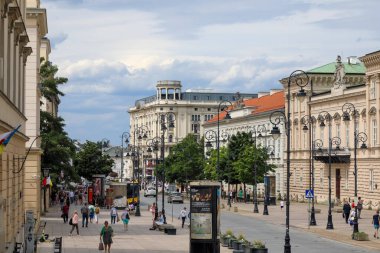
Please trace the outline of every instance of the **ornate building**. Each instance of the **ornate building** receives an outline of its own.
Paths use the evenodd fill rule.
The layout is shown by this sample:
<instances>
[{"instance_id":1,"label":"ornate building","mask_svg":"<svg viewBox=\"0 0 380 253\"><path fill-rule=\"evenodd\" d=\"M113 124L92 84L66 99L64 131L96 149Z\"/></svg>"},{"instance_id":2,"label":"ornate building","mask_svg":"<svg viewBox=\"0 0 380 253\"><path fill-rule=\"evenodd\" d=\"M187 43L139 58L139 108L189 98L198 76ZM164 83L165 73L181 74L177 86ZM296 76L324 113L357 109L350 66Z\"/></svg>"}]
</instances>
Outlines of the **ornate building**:
<instances>
[{"instance_id":1,"label":"ornate building","mask_svg":"<svg viewBox=\"0 0 380 253\"><path fill-rule=\"evenodd\" d=\"M357 177L358 195L364 199L364 207L379 207L380 194L377 189L377 181L379 177L379 144L378 111L380 98L379 91L379 55L376 62L376 52L360 58L363 63L355 57L349 57L347 62L343 62L339 56L335 62L307 71L313 86L305 86L309 95L306 99L297 96L298 87L292 82L290 98L291 108L291 170L290 187L292 200L304 200L305 190L309 189L314 175L314 194L318 202L327 202L329 193L329 174L331 181L332 202L339 203L344 200L354 199L355 177L355 161L357 161ZM281 82L287 88L288 79L284 78ZM364 142L368 149L359 149ZM308 131L304 131L306 125Z\"/></svg>"},{"instance_id":2,"label":"ornate building","mask_svg":"<svg viewBox=\"0 0 380 253\"><path fill-rule=\"evenodd\" d=\"M230 137L238 132L251 132L256 141L256 145L268 148L273 155L271 154L269 163L276 165L276 168L274 172L267 175L269 182L268 186L270 189L269 197L276 198L279 194L283 195L284 191L283 187L284 177L284 159L285 135L275 141L270 134L272 127L269 118L271 113L275 111L284 111L285 102L284 99L284 92L281 90L272 90L269 92L262 92L258 94L258 98L246 99L242 99L233 104L233 106L229 112L231 119L225 119L226 114L225 112L219 113L219 130L221 143L220 146L227 145L228 142L222 142L224 134L226 134ZM205 132L209 131L217 134L218 117L216 115L215 117L203 125ZM258 184L259 191L263 192L263 184ZM283 134L285 132L283 125L279 125L280 129ZM215 149L216 144L215 139L212 143ZM252 185L247 187L252 190Z\"/></svg>"},{"instance_id":3,"label":"ornate building","mask_svg":"<svg viewBox=\"0 0 380 253\"><path fill-rule=\"evenodd\" d=\"M26 192L24 188L25 170L21 167L25 158L25 147L29 139L26 132L26 115L25 86L26 70L25 66L28 56L32 51L32 47L26 46L30 39L27 32L26 23L26 0L21 0L17 1L13 0L0 0L0 85L0 134L11 131L17 126L21 124L19 130L13 137L0 157L0 252L13 252L14 247L16 242L23 243L24 207L24 200Z\"/></svg>"},{"instance_id":4,"label":"ornate building","mask_svg":"<svg viewBox=\"0 0 380 253\"><path fill-rule=\"evenodd\" d=\"M130 131L132 135L130 143L139 143L133 139L138 128L144 127L147 131L147 135L148 139L161 136L162 132L159 120L161 115L166 115L170 116L174 124L174 128L168 128L165 132L165 154L168 154L170 147L174 145L183 139L190 133L194 134L199 140L203 135L203 123L211 119L218 111L219 103L224 100L234 101L236 98L235 93L218 93L208 89L193 89L182 92L182 86L180 81L158 81L156 95L137 100L134 107L129 109L130 119ZM154 167L154 160L146 161L151 159L141 159L146 165L147 176L151 174ZM257 97L257 94L239 94L243 98L248 98ZM147 146L145 140L141 144L141 149L146 150Z\"/></svg>"}]
</instances>

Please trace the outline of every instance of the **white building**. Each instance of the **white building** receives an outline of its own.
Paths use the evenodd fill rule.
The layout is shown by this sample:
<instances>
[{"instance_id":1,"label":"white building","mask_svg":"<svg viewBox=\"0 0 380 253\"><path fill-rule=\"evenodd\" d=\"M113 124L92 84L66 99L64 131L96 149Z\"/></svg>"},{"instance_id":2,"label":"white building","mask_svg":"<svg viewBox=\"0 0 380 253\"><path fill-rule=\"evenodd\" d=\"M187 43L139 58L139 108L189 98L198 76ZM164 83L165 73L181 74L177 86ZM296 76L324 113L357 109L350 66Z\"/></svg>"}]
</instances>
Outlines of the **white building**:
<instances>
[{"instance_id":1,"label":"white building","mask_svg":"<svg viewBox=\"0 0 380 253\"><path fill-rule=\"evenodd\" d=\"M280 193L283 197L284 189L284 151L286 138L283 124L278 125L282 134L282 137L275 141L269 133L272 129L272 125L269 118L272 112L277 111L284 111L285 102L284 99L284 92L281 90L271 90L270 92L258 94L258 98L249 99L237 101L229 112L231 119L225 119L226 112L224 112L219 115L219 131L221 140L224 133L227 133L229 137L238 133L239 132L251 132L255 138L256 144L269 149L275 154L270 157L269 163L276 165L275 171L267 176L270 181L270 197L277 197ZM217 128L218 122L217 117L215 117L203 125L204 131L213 131L217 134ZM259 191L262 190L262 185L258 185ZM227 145L227 143L221 143L221 145ZM249 190L253 188L248 185ZM214 147L217 145L213 142Z\"/></svg>"},{"instance_id":2,"label":"white building","mask_svg":"<svg viewBox=\"0 0 380 253\"><path fill-rule=\"evenodd\" d=\"M109 155L114 162L114 166L112 167L112 171L118 174L118 176L119 180L122 176L122 181L124 181L132 178L132 165L131 161L127 156L127 151L124 147L123 155L123 159L121 159L121 148L120 146L116 146L110 148L104 149L103 153Z\"/></svg>"}]
</instances>

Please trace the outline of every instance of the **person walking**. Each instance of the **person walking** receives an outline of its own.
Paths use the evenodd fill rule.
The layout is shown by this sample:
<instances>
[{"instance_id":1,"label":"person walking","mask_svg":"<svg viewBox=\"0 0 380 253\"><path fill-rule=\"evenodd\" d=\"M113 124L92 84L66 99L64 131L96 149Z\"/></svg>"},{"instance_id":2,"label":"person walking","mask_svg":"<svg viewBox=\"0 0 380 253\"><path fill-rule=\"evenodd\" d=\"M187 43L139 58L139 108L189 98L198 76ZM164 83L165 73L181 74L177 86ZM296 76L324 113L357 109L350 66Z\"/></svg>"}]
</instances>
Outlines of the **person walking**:
<instances>
[{"instance_id":1,"label":"person walking","mask_svg":"<svg viewBox=\"0 0 380 253\"><path fill-rule=\"evenodd\" d=\"M347 202L349 201L345 201L345 204L343 206L343 211L345 220L348 225L348 220L350 215L351 207L349 203Z\"/></svg>"},{"instance_id":2,"label":"person walking","mask_svg":"<svg viewBox=\"0 0 380 253\"><path fill-rule=\"evenodd\" d=\"M88 224L89 210L86 202L82 208L81 207L82 219L82 226L83 228L85 224L87 228L88 226Z\"/></svg>"},{"instance_id":3,"label":"person walking","mask_svg":"<svg viewBox=\"0 0 380 253\"><path fill-rule=\"evenodd\" d=\"M89 205L88 207L89 211L89 215L90 223L93 223L94 218L95 214L95 206L93 205Z\"/></svg>"},{"instance_id":4,"label":"person walking","mask_svg":"<svg viewBox=\"0 0 380 253\"><path fill-rule=\"evenodd\" d=\"M180 217L182 220L182 228L184 228L185 221L187 216L187 212L186 207L182 207L184 208L180 211Z\"/></svg>"},{"instance_id":5,"label":"person walking","mask_svg":"<svg viewBox=\"0 0 380 253\"><path fill-rule=\"evenodd\" d=\"M379 233L378 235L379 227L379 222L380 224L379 220L380 218L379 214L379 210L376 210L375 214L373 216L372 223L374 227L375 231L374 234L374 238L379 239Z\"/></svg>"},{"instance_id":6,"label":"person walking","mask_svg":"<svg viewBox=\"0 0 380 253\"><path fill-rule=\"evenodd\" d=\"M101 229L100 236L100 240L102 240L104 245L104 249L106 253L110 253L111 244L113 243L112 239L113 235L113 231L112 227L108 225L108 221L105 221L104 224L103 228ZM108 247L108 252L107 250Z\"/></svg>"},{"instance_id":7,"label":"person walking","mask_svg":"<svg viewBox=\"0 0 380 253\"><path fill-rule=\"evenodd\" d=\"M128 226L130 218L128 211L128 208L125 208L122 213L121 216L122 221L124 225L124 230L127 231L128 231Z\"/></svg>"},{"instance_id":8,"label":"person walking","mask_svg":"<svg viewBox=\"0 0 380 253\"><path fill-rule=\"evenodd\" d=\"M363 199L362 201L361 197L358 197L357 209L358 213L357 215L358 219L361 219L361 212L363 208Z\"/></svg>"},{"instance_id":9,"label":"person walking","mask_svg":"<svg viewBox=\"0 0 380 253\"><path fill-rule=\"evenodd\" d=\"M79 230L78 226L79 220L79 216L77 210L75 210L71 219L70 220L69 224L73 226L72 227L72 228L69 235L71 236L73 231L76 227L77 235L79 235ZM71 224L70 223L71 221Z\"/></svg>"},{"instance_id":10,"label":"person walking","mask_svg":"<svg viewBox=\"0 0 380 253\"><path fill-rule=\"evenodd\" d=\"M116 223L116 219L117 215L118 215L117 210L113 205L110 212L111 220L111 224L115 224Z\"/></svg>"},{"instance_id":11,"label":"person walking","mask_svg":"<svg viewBox=\"0 0 380 253\"><path fill-rule=\"evenodd\" d=\"M282 200L281 199L280 204L281 210L283 210L284 206L284 201Z\"/></svg>"},{"instance_id":12,"label":"person walking","mask_svg":"<svg viewBox=\"0 0 380 253\"><path fill-rule=\"evenodd\" d=\"M98 205L96 205L95 210L95 216L96 224L98 224L98 220L100 212L100 209Z\"/></svg>"},{"instance_id":13,"label":"person walking","mask_svg":"<svg viewBox=\"0 0 380 253\"><path fill-rule=\"evenodd\" d=\"M69 211L69 207L68 205L64 205L63 209L62 210L62 214L64 223L66 223L68 220Z\"/></svg>"}]
</instances>

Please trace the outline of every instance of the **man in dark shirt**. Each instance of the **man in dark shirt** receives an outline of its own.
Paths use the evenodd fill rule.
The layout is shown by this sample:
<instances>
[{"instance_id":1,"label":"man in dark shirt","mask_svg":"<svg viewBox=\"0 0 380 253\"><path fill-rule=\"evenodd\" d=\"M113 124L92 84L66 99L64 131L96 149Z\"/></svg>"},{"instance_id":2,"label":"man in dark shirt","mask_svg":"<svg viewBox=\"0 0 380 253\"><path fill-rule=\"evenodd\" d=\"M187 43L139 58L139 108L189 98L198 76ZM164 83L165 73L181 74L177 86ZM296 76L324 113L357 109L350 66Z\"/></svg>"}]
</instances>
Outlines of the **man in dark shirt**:
<instances>
[{"instance_id":1,"label":"man in dark shirt","mask_svg":"<svg viewBox=\"0 0 380 253\"><path fill-rule=\"evenodd\" d=\"M86 202L82 208L81 207L82 219L82 226L83 228L85 223L87 228L88 226L88 222L89 210Z\"/></svg>"},{"instance_id":2,"label":"man in dark shirt","mask_svg":"<svg viewBox=\"0 0 380 253\"><path fill-rule=\"evenodd\" d=\"M377 210L375 214L374 216L373 214L373 218L372 223L374 226L375 231L374 235L374 239L375 238L379 239L379 233L378 235L379 225L379 210Z\"/></svg>"},{"instance_id":3,"label":"man in dark shirt","mask_svg":"<svg viewBox=\"0 0 380 253\"><path fill-rule=\"evenodd\" d=\"M346 201L344 205L343 206L343 211L346 223L348 223L348 219L350 215L351 207L347 201Z\"/></svg>"}]
</instances>

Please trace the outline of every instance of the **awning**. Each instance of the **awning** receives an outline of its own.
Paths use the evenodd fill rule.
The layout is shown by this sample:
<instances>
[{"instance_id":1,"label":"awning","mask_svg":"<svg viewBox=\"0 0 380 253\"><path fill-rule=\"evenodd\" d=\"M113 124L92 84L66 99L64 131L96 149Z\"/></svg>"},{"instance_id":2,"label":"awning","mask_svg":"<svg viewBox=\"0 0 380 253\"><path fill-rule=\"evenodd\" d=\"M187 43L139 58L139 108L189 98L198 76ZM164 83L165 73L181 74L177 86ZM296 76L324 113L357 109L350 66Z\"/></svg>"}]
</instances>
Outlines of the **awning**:
<instances>
[{"instance_id":1,"label":"awning","mask_svg":"<svg viewBox=\"0 0 380 253\"><path fill-rule=\"evenodd\" d=\"M331 151L331 163L350 163L350 158L351 154L349 150L337 150L335 149ZM317 150L314 154L314 159L323 163L329 163L329 154L327 149L322 149L324 150Z\"/></svg>"}]
</instances>

